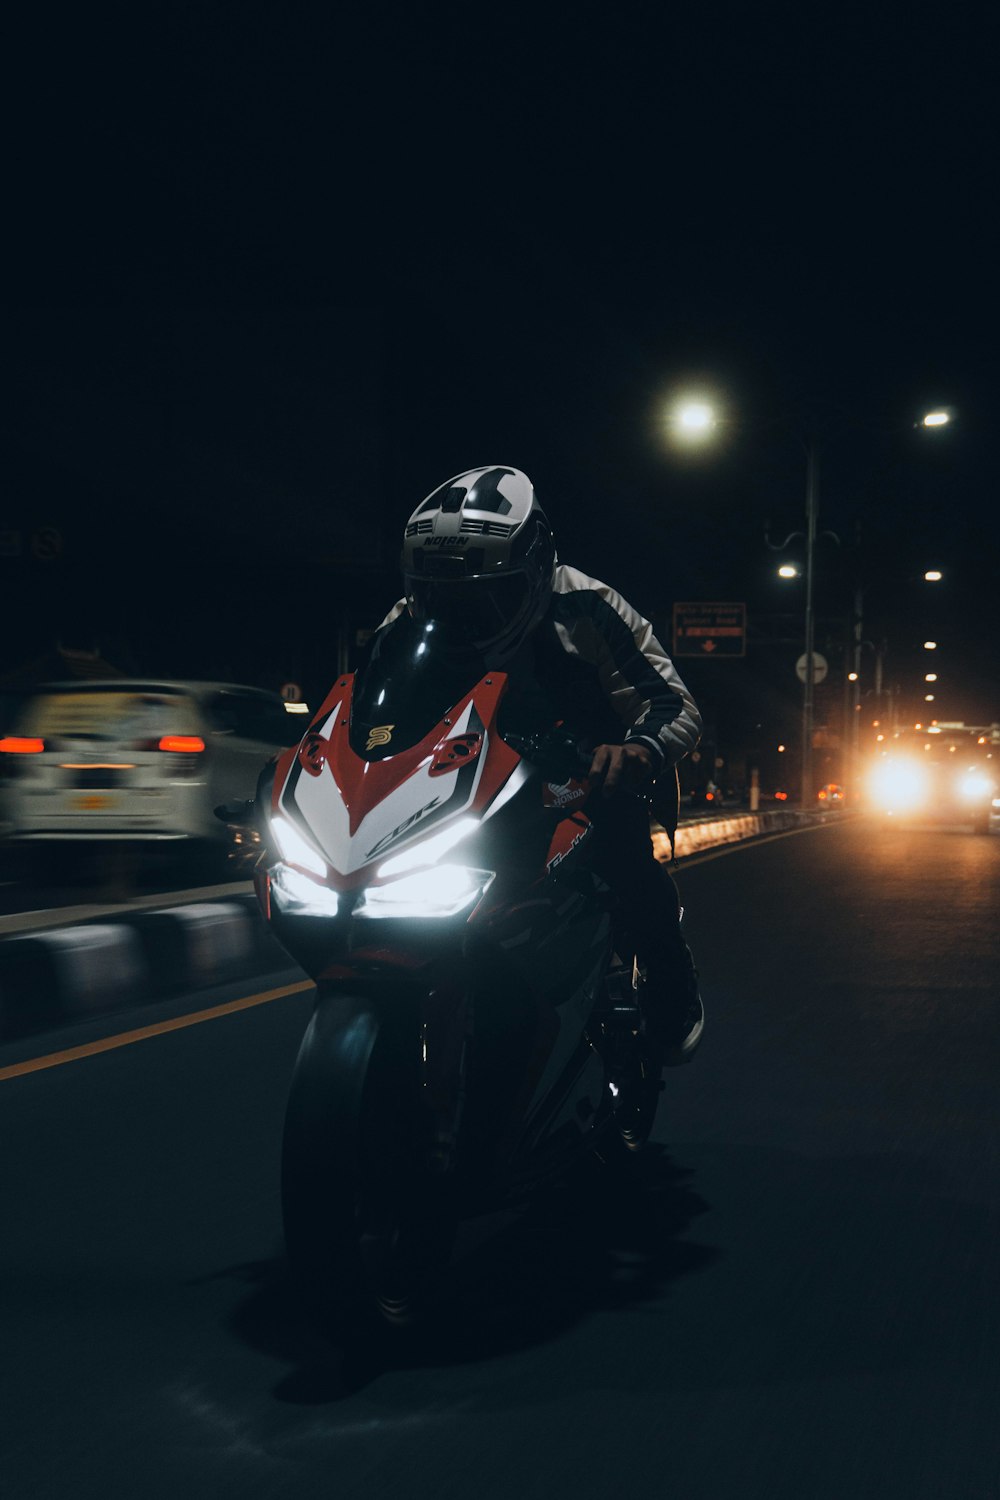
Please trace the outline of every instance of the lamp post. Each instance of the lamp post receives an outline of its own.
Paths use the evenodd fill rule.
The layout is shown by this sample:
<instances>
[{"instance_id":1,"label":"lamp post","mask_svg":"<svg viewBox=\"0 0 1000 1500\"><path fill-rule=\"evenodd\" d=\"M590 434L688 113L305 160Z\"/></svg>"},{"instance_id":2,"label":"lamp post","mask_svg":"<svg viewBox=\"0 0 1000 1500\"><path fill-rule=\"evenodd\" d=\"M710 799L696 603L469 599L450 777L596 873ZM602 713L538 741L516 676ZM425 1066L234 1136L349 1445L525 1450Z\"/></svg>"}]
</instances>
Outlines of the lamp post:
<instances>
[{"instance_id":1,"label":"lamp post","mask_svg":"<svg viewBox=\"0 0 1000 1500\"><path fill-rule=\"evenodd\" d=\"M805 606L804 633L805 640L801 740L801 769L800 802L803 812L813 807L814 691L816 672L814 593L815 549L818 533L819 499L819 448L815 433L809 433L803 438L806 455ZM676 400L666 418L667 431L675 445L693 448L708 444L721 424L715 402L699 394ZM853 628L853 723L849 734L845 725L844 746L846 755L850 746L852 775L856 780L860 753L860 674L862 643L862 591L859 583L855 593ZM947 427L955 418L951 407L927 411L914 426L932 429ZM881 700L883 649L876 655L876 702ZM782 544L770 543L765 526L765 539L774 551L783 549L795 537L803 537L803 532L791 532ZM926 572L926 581L939 581L942 575L937 569ZM795 570L780 569L783 576L795 576ZM821 533L840 543L833 531Z\"/></svg>"},{"instance_id":2,"label":"lamp post","mask_svg":"<svg viewBox=\"0 0 1000 1500\"><path fill-rule=\"evenodd\" d=\"M806 488L805 623L805 663L801 734L802 740L800 803L803 812L812 808L814 794L812 779L814 724L815 647L814 582L815 546L818 533L819 496L819 455L817 438L811 434L805 438L807 465ZM845 753L850 746L851 772L856 784L860 751L860 673L862 642L863 596L860 583L855 592L853 627L853 724L849 736L845 724ZM927 412L918 425L932 429L945 427L954 419L950 408ZM927 582L939 582L943 575L938 568L926 572L924 576ZM877 661L877 695L881 694L881 653ZM793 532L785 540L782 546L803 533ZM822 532L835 540L839 540L835 532Z\"/></svg>"},{"instance_id":3,"label":"lamp post","mask_svg":"<svg viewBox=\"0 0 1000 1500\"><path fill-rule=\"evenodd\" d=\"M806 519L806 532L793 531L779 544L771 542L765 529L765 541L774 550L782 550L797 536L805 539L805 584L804 655L801 662L803 685L801 720L801 760L800 805L803 811L811 809L813 802L812 772L814 727L814 691L816 671L814 589L816 543L818 532L819 496L819 463L818 444L812 435L805 440L807 466L805 503ZM784 565L779 571L781 577L799 577L798 569ZM839 542L835 532L824 533Z\"/></svg>"},{"instance_id":4,"label":"lamp post","mask_svg":"<svg viewBox=\"0 0 1000 1500\"><path fill-rule=\"evenodd\" d=\"M818 455L815 440L811 438L807 442L806 529L805 667L802 722L802 758L801 809L807 812L812 806L812 762L814 707L814 671L815 667L813 585L814 575L814 559L818 512Z\"/></svg>"}]
</instances>

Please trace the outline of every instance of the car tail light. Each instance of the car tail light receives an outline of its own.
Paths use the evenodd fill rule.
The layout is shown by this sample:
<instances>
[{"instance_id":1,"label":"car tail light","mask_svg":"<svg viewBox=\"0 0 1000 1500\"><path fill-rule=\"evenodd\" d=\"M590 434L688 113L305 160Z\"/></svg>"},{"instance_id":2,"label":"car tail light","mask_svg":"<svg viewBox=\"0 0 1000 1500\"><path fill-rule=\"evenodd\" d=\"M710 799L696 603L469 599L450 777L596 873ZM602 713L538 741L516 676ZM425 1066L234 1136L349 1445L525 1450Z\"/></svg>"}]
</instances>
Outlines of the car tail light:
<instances>
[{"instance_id":1,"label":"car tail light","mask_svg":"<svg viewBox=\"0 0 1000 1500\"><path fill-rule=\"evenodd\" d=\"M0 752L11 754L36 754L45 751L45 743L42 738L32 737L5 736L0 739Z\"/></svg>"},{"instance_id":2,"label":"car tail light","mask_svg":"<svg viewBox=\"0 0 1000 1500\"><path fill-rule=\"evenodd\" d=\"M157 750L176 753L197 754L204 752L206 748L204 740L199 736L167 735L161 737L156 746Z\"/></svg>"}]
</instances>

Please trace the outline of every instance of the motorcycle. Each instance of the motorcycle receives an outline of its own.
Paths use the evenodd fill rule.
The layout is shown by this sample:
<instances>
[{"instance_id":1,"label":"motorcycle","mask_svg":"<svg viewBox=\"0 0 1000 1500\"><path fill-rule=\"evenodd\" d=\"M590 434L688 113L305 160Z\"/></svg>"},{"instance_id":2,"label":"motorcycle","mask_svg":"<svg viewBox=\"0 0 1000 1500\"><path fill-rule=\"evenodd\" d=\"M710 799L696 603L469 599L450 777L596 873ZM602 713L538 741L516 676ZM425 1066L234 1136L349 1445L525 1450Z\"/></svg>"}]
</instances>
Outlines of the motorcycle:
<instances>
[{"instance_id":1,"label":"motorcycle","mask_svg":"<svg viewBox=\"0 0 1000 1500\"><path fill-rule=\"evenodd\" d=\"M448 1259L461 1220L521 1202L540 1184L594 1152L608 1161L641 1150L653 1125L661 1084L644 1059L639 1018L644 974L606 885L590 864L589 761L561 726L511 723L511 679L438 648L432 628L407 623L385 633L360 671L340 676L299 744L276 759L258 787L257 813L263 849L254 876L260 907L278 939L317 984L315 1008L300 1048L288 1099L282 1151L282 1206L288 1264L316 1310L337 1318L366 1298L390 1324L410 1321Z\"/></svg>"}]
</instances>

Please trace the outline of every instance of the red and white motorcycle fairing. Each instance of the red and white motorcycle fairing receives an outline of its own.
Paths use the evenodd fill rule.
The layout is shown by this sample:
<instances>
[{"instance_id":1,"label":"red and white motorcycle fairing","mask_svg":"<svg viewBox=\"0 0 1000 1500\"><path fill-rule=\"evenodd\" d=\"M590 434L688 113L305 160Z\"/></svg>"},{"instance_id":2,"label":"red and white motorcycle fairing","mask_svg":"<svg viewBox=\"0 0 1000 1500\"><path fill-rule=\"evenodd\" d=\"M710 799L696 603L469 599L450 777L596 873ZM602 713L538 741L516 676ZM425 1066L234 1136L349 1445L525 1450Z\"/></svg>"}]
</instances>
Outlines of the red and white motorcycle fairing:
<instances>
[{"instance_id":1,"label":"red and white motorcycle fairing","mask_svg":"<svg viewBox=\"0 0 1000 1500\"><path fill-rule=\"evenodd\" d=\"M464 814L479 816L492 804L519 764L519 756L495 733L494 720L506 680L502 673L485 678L446 719L415 745L381 760L365 760L351 749L349 733L353 677L342 678L321 710L317 729L310 730L299 748L281 759L275 779L272 807L309 834L328 864L327 879L333 890L347 891L380 881L373 863L420 841L432 830ZM378 746L391 745L393 725L385 725Z\"/></svg>"},{"instance_id":2,"label":"red and white motorcycle fairing","mask_svg":"<svg viewBox=\"0 0 1000 1500\"><path fill-rule=\"evenodd\" d=\"M607 890L579 857L588 844L587 785L569 775L555 782L501 736L497 720L508 679L495 671L484 676L416 742L404 731L397 751L395 723L353 725L355 677L340 678L301 743L276 762L269 817L282 859L272 845L257 874L258 895L279 939L318 983L317 1008L300 1053L286 1120L283 1177L286 1237L293 1259L317 1269L378 1232L385 1241L385 1203L395 1202L391 1243L408 1244L417 1202L436 1200L448 1181L455 1213L536 1180L615 1127L611 1055L638 1027L632 964L613 969L613 937ZM289 868L297 882L299 906L287 897Z\"/></svg>"}]
</instances>

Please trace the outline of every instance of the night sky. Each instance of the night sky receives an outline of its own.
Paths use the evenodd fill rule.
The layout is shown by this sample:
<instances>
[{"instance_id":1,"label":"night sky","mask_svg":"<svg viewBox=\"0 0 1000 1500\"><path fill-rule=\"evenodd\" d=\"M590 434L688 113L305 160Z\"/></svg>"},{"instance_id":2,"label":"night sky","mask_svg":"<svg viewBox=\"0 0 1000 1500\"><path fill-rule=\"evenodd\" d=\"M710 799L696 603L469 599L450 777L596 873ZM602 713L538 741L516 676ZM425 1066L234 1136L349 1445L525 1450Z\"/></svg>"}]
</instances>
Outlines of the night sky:
<instances>
[{"instance_id":1,"label":"night sky","mask_svg":"<svg viewBox=\"0 0 1000 1500\"><path fill-rule=\"evenodd\" d=\"M804 524L805 434L814 433L821 454L820 527L837 533L817 546L817 639L840 689L846 621L856 586L863 586L866 693L878 644L904 703L919 700L922 639L937 636L941 719L1000 720L1000 528L991 444L996 406L995 55L985 7L880 7L876 16L822 6L629 7L623 15L546 7L545 19L380 11L369 26L237 7L152 6L23 37L14 51L22 84L7 216L16 267L6 278L4 575L7 619L0 674L13 679L57 641L94 646L125 670L303 684L315 696L338 669L338 643L375 624L396 595L395 558L401 524L427 491L466 466L504 462L529 472L550 514L561 558L613 583L666 634L673 600L745 600L752 644L746 661L681 664L721 742L794 734L802 586L779 585L763 533L778 541ZM717 441L693 460L668 447L662 412L675 391L710 390L725 417ZM950 406L954 425L933 435L913 426L927 409ZM35 556L32 538L49 526L59 531L59 556ZM933 598L919 577L932 564L947 573Z\"/></svg>"}]
</instances>

